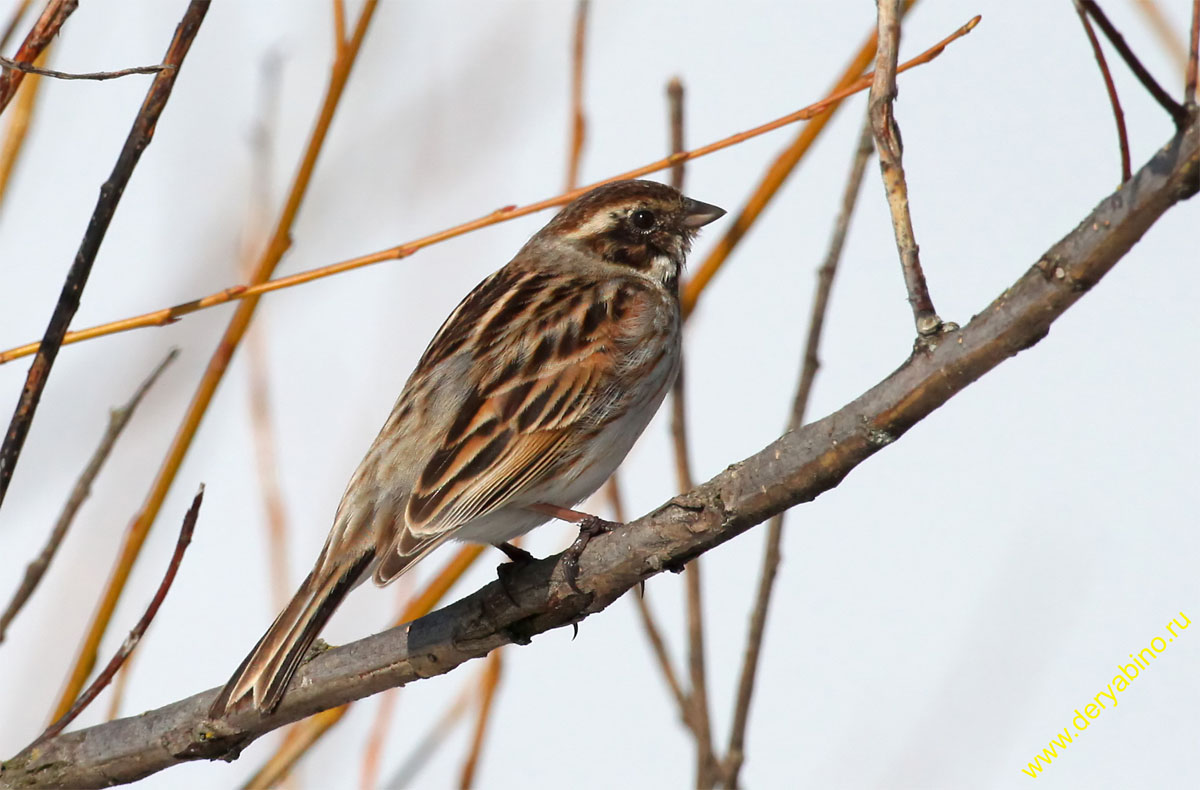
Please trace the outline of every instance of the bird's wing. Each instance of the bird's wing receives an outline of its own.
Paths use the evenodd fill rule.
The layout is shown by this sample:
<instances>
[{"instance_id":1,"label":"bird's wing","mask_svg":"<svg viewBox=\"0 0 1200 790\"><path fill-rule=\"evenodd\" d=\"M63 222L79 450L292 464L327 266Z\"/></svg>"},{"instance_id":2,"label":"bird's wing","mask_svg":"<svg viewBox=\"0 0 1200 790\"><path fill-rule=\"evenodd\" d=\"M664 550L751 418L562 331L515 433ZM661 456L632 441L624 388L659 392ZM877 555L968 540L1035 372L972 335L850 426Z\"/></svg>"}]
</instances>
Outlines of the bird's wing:
<instances>
[{"instance_id":1,"label":"bird's wing","mask_svg":"<svg viewBox=\"0 0 1200 790\"><path fill-rule=\"evenodd\" d=\"M505 282L503 269L474 291L447 321L424 355L414 379L431 379L421 369L448 363L459 354L476 355L467 369L475 374L445 433L416 478L406 504L403 524L378 570L377 581L386 582L464 524L495 511L561 470L619 407L621 388L617 386L620 358L615 346L628 343L626 318L637 312L643 297L634 289L585 280L547 286L547 276L533 272ZM491 290L495 298L471 303L477 294Z\"/></svg>"}]
</instances>

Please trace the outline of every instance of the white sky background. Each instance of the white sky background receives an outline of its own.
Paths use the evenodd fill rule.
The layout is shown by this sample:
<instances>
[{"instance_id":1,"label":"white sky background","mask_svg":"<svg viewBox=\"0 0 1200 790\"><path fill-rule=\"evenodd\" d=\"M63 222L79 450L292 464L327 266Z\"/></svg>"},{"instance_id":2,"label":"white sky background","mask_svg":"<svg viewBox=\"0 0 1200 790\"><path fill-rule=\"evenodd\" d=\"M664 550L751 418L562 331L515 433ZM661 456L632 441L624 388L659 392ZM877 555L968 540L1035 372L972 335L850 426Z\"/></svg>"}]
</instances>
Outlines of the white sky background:
<instances>
[{"instance_id":1,"label":"white sky background","mask_svg":"<svg viewBox=\"0 0 1200 790\"><path fill-rule=\"evenodd\" d=\"M792 511L748 739L748 787L1025 787L1024 766L1180 610L1200 624L1196 514L1200 204L1174 208L1037 346L998 367L813 503ZM404 242L496 208L555 195L565 180L572 3L384 3L366 40L279 273L288 274ZM979 12L982 25L934 62L901 76L899 103L916 234L938 313L964 324L1114 188L1120 171L1116 134L1102 80L1070 3L923 0L906 22L901 57L911 57ZM331 44L329 4L216 0L101 250L74 324L76 328L184 301L235 283L251 178L249 136L261 103L259 63L273 50L284 62L272 195L283 196L325 87ZM42 587L0 648L0 755L10 756L42 728L119 545L232 309L222 306L165 328L130 332L62 350L0 517L0 595L7 597L41 543L108 417L172 344L183 351L130 424ZM486 229L395 261L266 297L256 318L269 343L273 414L292 537L292 583L302 578L324 538L342 489L432 333L459 298L549 218L546 213ZM663 83L678 74L687 86L687 142L698 146L819 100L874 24L874 3L594 2L585 77L589 132L581 175L591 182L662 156L667 140ZM863 114L865 94L847 104L706 293L686 336L695 473L704 480L776 438L793 394L809 305ZM208 487L193 546L139 654L122 712L132 715L222 683L273 617L247 404L246 354L239 351L173 487L100 652L107 661L158 585L188 502L201 481ZM601 615L508 652L478 786L689 787L693 750L651 657L631 602L619 601ZM24 157L0 212L0 346L40 337L93 206L150 79L130 79L46 84ZM1049 787L1197 786L1200 628L1187 630L1037 781ZM914 336L877 167L871 164L835 287L810 416L827 415L903 363ZM757 529L704 556L711 697L719 743L724 744L765 529ZM57 43L53 67L81 72L158 62L186 2L84 2ZM736 213L794 126L689 165L686 192ZM361 702L300 767L301 787L358 788L363 747L379 698ZM401 691L381 774L387 778L482 662ZM642 514L674 493L666 419L656 419L623 468L630 512ZM1171 136L1172 124L1109 49L1138 168ZM258 767L279 741L267 736L232 763L190 763L143 781L144 788L233 787ZM339 644L380 630L398 609L396 590L360 587L323 635ZM1178 97L1183 79L1129 0L1108 0L1103 6L1153 73ZM646 586L678 657L683 643L682 579L666 573ZM467 745L466 726L432 759L420 786L453 786ZM0 366L0 415L12 413L29 360ZM526 544L539 556L562 549L574 530L550 524ZM456 598L493 579L494 551L451 594ZM697 265L731 220L707 227L692 258ZM1190 2L1161 0L1182 36ZM445 549L420 567L418 584L450 556ZM97 723L109 704L107 691L80 722Z\"/></svg>"}]
</instances>

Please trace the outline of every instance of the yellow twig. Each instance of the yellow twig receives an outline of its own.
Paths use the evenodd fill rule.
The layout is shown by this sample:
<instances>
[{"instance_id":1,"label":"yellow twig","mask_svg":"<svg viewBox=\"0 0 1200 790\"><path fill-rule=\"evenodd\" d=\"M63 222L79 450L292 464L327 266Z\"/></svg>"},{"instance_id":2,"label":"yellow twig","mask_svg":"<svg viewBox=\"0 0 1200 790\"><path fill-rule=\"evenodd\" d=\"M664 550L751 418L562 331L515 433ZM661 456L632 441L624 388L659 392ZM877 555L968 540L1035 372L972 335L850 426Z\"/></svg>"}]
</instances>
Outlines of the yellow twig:
<instances>
[{"instance_id":1,"label":"yellow twig","mask_svg":"<svg viewBox=\"0 0 1200 790\"><path fill-rule=\"evenodd\" d=\"M684 286L681 304L686 318L695 307L701 294L724 264L734 249L818 137L844 98L871 84L873 73L863 76L863 72L874 61L877 44L877 32L872 32L835 83L831 96L822 102L819 110L809 115L813 119L802 128L795 140L775 160L751 195L743 209L713 249ZM980 21L978 15L953 35L921 55L899 67L898 73L939 54L948 43L970 31ZM902 9L906 12L917 0L906 0Z\"/></svg>"},{"instance_id":2,"label":"yellow twig","mask_svg":"<svg viewBox=\"0 0 1200 790\"><path fill-rule=\"evenodd\" d=\"M257 298L251 297L240 304L215 351L141 508L129 526L118 557L56 707L54 719L69 709L94 666L98 648L135 562L202 419L257 306ZM310 181L314 167L378 0L366 0L353 36L346 50L338 53L332 66L329 85L316 123L270 243L254 270L254 281L262 281L268 277L290 245L290 230Z\"/></svg>"},{"instance_id":3,"label":"yellow twig","mask_svg":"<svg viewBox=\"0 0 1200 790\"><path fill-rule=\"evenodd\" d=\"M294 737L281 746L245 786L245 790L266 790L284 778L301 756L349 710L350 704L324 711L296 725ZM447 565L416 598L410 601L395 625L412 621L428 613L441 599L481 554L485 546L475 544L463 545Z\"/></svg>"},{"instance_id":4,"label":"yellow twig","mask_svg":"<svg viewBox=\"0 0 1200 790\"><path fill-rule=\"evenodd\" d=\"M34 110L41 85L42 77L31 74L18 91L9 119L3 143L0 147L0 206L7 193L7 188L16 163L23 148L23 144L32 121ZM43 66L47 61L50 50L48 46L33 63L37 66Z\"/></svg>"},{"instance_id":5,"label":"yellow twig","mask_svg":"<svg viewBox=\"0 0 1200 790\"><path fill-rule=\"evenodd\" d=\"M167 325L190 313L237 300L251 300L265 293L294 286L380 262L405 258L424 248L479 229L564 204L600 184L631 178L637 178L672 167L678 163L700 158L793 123L814 118L832 105L870 86L872 74L867 74L816 103L761 125L677 155L673 155L577 189L523 206L506 206L481 217L400 245L278 279L250 285L237 285L189 302L65 334L63 345L138 328ZM938 56L948 44L970 32L981 19L977 16L927 51L898 67L898 73L928 62ZM39 345L35 342L0 352L0 364L35 353ZM698 282L691 290L696 294L701 286Z\"/></svg>"},{"instance_id":6,"label":"yellow twig","mask_svg":"<svg viewBox=\"0 0 1200 790\"><path fill-rule=\"evenodd\" d=\"M503 663L503 649L496 649L488 657L481 685L481 695L479 712L477 717L470 750L461 772L459 786L463 790L468 790L473 784L481 754L492 705L501 675Z\"/></svg>"}]
</instances>

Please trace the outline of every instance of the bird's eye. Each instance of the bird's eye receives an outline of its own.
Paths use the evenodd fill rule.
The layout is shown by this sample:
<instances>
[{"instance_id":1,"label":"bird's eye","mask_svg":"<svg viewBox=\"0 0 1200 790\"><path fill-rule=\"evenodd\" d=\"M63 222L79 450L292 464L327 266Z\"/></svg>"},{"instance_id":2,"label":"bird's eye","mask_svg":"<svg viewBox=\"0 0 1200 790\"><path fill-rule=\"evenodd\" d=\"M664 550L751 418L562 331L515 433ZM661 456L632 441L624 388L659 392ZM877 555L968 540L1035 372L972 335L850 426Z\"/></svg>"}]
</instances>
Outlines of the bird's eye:
<instances>
[{"instance_id":1,"label":"bird's eye","mask_svg":"<svg viewBox=\"0 0 1200 790\"><path fill-rule=\"evenodd\" d=\"M634 226L642 230L650 230L655 224L656 219L654 213L645 209L641 209L632 213L631 220Z\"/></svg>"}]
</instances>

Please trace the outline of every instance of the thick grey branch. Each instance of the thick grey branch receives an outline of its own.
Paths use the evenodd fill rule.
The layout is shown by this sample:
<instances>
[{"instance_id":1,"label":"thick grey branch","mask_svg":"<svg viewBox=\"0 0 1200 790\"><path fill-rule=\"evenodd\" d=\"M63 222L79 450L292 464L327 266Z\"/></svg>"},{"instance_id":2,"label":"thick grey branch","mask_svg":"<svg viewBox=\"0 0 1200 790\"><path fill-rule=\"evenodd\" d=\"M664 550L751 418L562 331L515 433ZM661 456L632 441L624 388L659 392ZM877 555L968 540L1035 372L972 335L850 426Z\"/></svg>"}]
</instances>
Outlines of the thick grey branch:
<instances>
[{"instance_id":1,"label":"thick grey branch","mask_svg":"<svg viewBox=\"0 0 1200 790\"><path fill-rule=\"evenodd\" d=\"M964 328L935 337L883 381L835 413L779 438L766 448L650 514L589 543L581 559L578 583L590 595L569 595L552 558L520 568L510 578L511 601L496 581L459 601L414 622L322 654L301 668L277 713L264 719L249 711L215 723L205 716L216 688L153 711L55 737L3 764L0 787L98 787L132 781L188 759L234 758L242 747L269 731L316 712L427 677L443 674L504 644L526 642L533 636L601 611L637 583L670 567L677 567L787 508L810 500L839 484L857 465L904 434L912 426L992 368L1045 337L1052 322L1094 285L1171 206L1200 190L1200 122L1194 108L1185 128L1125 185L1109 197Z\"/></svg>"}]
</instances>

